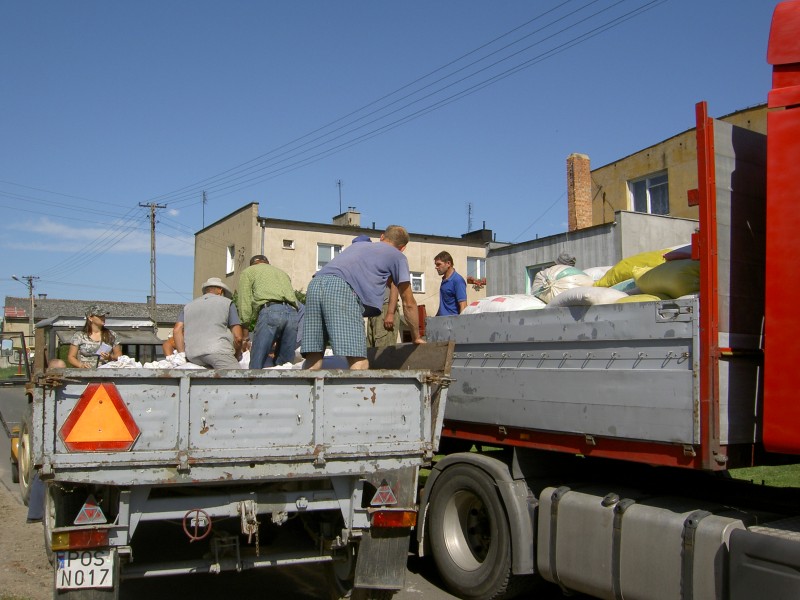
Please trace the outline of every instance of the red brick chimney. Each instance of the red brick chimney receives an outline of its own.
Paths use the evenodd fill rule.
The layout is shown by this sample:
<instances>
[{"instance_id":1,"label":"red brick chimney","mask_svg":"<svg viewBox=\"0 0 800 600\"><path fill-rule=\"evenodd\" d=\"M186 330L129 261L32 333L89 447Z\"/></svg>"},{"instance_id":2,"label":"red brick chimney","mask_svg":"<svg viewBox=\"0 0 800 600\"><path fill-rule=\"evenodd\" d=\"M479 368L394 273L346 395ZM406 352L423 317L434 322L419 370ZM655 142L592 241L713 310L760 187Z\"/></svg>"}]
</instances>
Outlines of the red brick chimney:
<instances>
[{"instance_id":1,"label":"red brick chimney","mask_svg":"<svg viewBox=\"0 0 800 600\"><path fill-rule=\"evenodd\" d=\"M568 205L568 230L573 231L592 226L591 180L590 169L590 159L586 154L573 153L567 157L567 183Z\"/></svg>"}]
</instances>

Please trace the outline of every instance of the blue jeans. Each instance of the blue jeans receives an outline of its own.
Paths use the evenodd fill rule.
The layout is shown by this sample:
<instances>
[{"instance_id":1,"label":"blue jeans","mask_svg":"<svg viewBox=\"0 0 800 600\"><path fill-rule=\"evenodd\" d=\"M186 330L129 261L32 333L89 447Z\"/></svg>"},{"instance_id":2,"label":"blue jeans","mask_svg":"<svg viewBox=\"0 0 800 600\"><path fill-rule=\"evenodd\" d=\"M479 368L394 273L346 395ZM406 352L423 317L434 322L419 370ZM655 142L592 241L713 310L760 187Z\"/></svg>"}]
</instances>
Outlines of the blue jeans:
<instances>
[{"instance_id":1,"label":"blue jeans","mask_svg":"<svg viewBox=\"0 0 800 600\"><path fill-rule=\"evenodd\" d=\"M253 333L249 367L254 370L294 361L297 344L298 324L299 320L298 313L292 306L285 304L273 304L262 307L259 312L255 329ZM273 343L276 343L275 354L275 359L268 356L272 350Z\"/></svg>"}]
</instances>

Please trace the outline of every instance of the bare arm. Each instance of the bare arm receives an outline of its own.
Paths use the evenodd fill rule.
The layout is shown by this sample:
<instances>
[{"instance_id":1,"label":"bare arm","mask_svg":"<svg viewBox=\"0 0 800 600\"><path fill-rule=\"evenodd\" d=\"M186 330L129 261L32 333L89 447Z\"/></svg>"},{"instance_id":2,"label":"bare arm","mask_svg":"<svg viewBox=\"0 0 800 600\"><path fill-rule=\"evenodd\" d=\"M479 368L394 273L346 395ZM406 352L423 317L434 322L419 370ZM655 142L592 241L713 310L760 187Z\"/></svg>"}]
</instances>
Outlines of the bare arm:
<instances>
[{"instance_id":1,"label":"bare arm","mask_svg":"<svg viewBox=\"0 0 800 600\"><path fill-rule=\"evenodd\" d=\"M458 312L459 314L463 312L467 305L467 302L465 301L459 301L458 304Z\"/></svg>"},{"instance_id":2,"label":"bare arm","mask_svg":"<svg viewBox=\"0 0 800 600\"><path fill-rule=\"evenodd\" d=\"M244 339L243 336L243 330L242 326L237 324L238 325L233 325L229 328L233 334L234 339L233 341L234 349L234 353L237 360L241 360L242 356L242 347Z\"/></svg>"},{"instance_id":3,"label":"bare arm","mask_svg":"<svg viewBox=\"0 0 800 600\"><path fill-rule=\"evenodd\" d=\"M394 331L394 319L397 308L399 296L399 291L396 285L395 286L390 277L386 284L389 288L389 298L386 315L384 319L384 328L388 331Z\"/></svg>"},{"instance_id":4,"label":"bare arm","mask_svg":"<svg viewBox=\"0 0 800 600\"><path fill-rule=\"evenodd\" d=\"M413 342L417 344L425 343L425 340L420 336L419 329L419 315L418 308L411 286L408 281L397 286L402 301L405 318L410 328Z\"/></svg>"},{"instance_id":5,"label":"bare arm","mask_svg":"<svg viewBox=\"0 0 800 600\"><path fill-rule=\"evenodd\" d=\"M82 368L89 368L81 362L78 357L78 347L71 344L69 350L67 359L67 363L73 367Z\"/></svg>"},{"instance_id":6,"label":"bare arm","mask_svg":"<svg viewBox=\"0 0 800 600\"><path fill-rule=\"evenodd\" d=\"M173 329L173 337L175 346L178 352L185 353L184 322L177 322Z\"/></svg>"}]
</instances>

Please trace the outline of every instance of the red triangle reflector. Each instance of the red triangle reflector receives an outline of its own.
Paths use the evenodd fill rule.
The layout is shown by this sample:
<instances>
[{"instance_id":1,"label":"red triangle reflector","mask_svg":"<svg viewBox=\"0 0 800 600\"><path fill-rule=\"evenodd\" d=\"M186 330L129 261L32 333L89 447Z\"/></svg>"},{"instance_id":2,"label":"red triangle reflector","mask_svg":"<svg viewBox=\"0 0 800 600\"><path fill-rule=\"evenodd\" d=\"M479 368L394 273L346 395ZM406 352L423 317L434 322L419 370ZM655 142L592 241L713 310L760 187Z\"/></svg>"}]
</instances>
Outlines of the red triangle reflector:
<instances>
[{"instance_id":1,"label":"red triangle reflector","mask_svg":"<svg viewBox=\"0 0 800 600\"><path fill-rule=\"evenodd\" d=\"M388 483L384 480L381 485L377 490L370 503L372 506L389 505L397 504L397 500L395 495Z\"/></svg>"},{"instance_id":2,"label":"red triangle reflector","mask_svg":"<svg viewBox=\"0 0 800 600\"><path fill-rule=\"evenodd\" d=\"M74 525L103 524L107 523L107 520L104 514L93 495L89 495L74 521Z\"/></svg>"}]
</instances>

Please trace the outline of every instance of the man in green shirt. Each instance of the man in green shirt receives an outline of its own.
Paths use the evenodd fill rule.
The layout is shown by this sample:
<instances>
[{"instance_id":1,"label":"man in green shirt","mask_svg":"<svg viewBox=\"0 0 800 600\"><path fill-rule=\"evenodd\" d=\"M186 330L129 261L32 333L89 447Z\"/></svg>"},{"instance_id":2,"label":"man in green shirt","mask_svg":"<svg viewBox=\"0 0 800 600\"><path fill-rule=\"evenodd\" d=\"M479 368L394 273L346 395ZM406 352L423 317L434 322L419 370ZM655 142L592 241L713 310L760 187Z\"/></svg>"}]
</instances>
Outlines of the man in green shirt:
<instances>
[{"instance_id":1,"label":"man in green shirt","mask_svg":"<svg viewBox=\"0 0 800 600\"><path fill-rule=\"evenodd\" d=\"M239 313L244 329L244 338L248 338L248 327L257 314L256 326L252 336L249 369L260 369L294 361L297 344L297 336L299 323L297 299L289 277L285 272L271 265L265 255L254 255L250 261L250 266L243 271L239 279L238 294ZM275 343L274 358L270 356Z\"/></svg>"}]
</instances>

